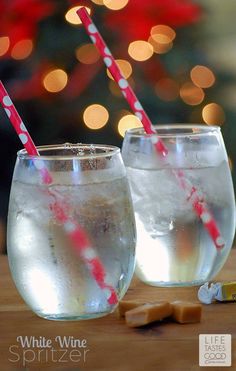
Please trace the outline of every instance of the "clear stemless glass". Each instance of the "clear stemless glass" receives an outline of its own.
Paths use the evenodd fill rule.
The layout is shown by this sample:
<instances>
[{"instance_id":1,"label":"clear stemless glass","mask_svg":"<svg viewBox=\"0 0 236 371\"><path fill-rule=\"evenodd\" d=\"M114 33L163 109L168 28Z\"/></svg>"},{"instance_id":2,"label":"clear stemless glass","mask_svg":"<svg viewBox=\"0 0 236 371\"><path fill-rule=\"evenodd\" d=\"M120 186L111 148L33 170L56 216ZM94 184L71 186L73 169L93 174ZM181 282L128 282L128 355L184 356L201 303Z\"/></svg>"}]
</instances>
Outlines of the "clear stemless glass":
<instances>
[{"instance_id":1,"label":"clear stemless glass","mask_svg":"<svg viewBox=\"0 0 236 371\"><path fill-rule=\"evenodd\" d=\"M151 285L160 286L184 286L197 285L212 279L223 266L229 254L232 244L235 228L235 202L232 181L226 152L221 132L219 127L202 125L161 125L155 127L159 137L164 143L168 150L168 154L165 159L157 153L153 144L156 136L147 134L140 128L127 131L125 137L122 150L123 159L126 166L134 205L137 232L136 273L140 279ZM202 221L195 214L191 202L187 201L188 196L180 186L175 176L176 171L183 170L185 179L197 188L216 222L225 242L224 248L218 252Z\"/></svg>"},{"instance_id":2,"label":"clear stemless glass","mask_svg":"<svg viewBox=\"0 0 236 371\"><path fill-rule=\"evenodd\" d=\"M114 288L119 300L123 297L129 286L134 269L135 245L135 224L130 193L124 165L121 157L119 148L105 145L67 145L61 145L37 147L41 157L28 156L24 149L18 152L13 178L9 205L7 245L10 268L16 286L23 299L36 314L47 319L64 320L73 320L86 319L104 316L115 309L116 304L109 304L106 291L99 286L79 253L75 251L61 223L56 219L51 206L55 199L63 206L63 210L85 230L91 242L93 251L99 258L104 268L105 282ZM42 161L52 176L53 181L50 185L43 184L37 162Z\"/></svg>"}]
</instances>

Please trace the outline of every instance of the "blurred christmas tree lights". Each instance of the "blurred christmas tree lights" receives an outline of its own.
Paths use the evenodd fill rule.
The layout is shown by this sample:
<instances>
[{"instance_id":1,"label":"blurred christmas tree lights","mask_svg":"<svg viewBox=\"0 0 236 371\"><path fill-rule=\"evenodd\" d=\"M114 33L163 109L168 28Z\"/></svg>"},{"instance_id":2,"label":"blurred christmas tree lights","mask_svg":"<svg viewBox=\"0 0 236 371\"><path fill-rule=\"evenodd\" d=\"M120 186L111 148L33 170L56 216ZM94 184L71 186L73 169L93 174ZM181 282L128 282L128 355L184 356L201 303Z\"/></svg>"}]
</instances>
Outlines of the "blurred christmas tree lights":
<instances>
[{"instance_id":1,"label":"blurred christmas tree lights","mask_svg":"<svg viewBox=\"0 0 236 371\"><path fill-rule=\"evenodd\" d=\"M201 6L191 1L181 2L177 0L173 2L151 1L147 5L140 1L97 0L92 2L84 2L89 13L99 11L99 17L112 28L111 42L114 42L114 34L118 42L117 49L121 56L126 54L126 59L117 59L118 63L126 78L132 79L132 74L135 73L135 80L139 78L140 70L144 70L145 85L152 84L153 88L152 94L156 96L158 102L175 102L180 107L180 101L189 106L195 106L203 103L208 99L206 90L216 83L213 71L206 65L193 65L190 71L169 71L165 66L165 62L161 61L159 55L168 54L174 46L175 41L178 36L178 28L194 23L199 22L203 11ZM46 99L45 93L61 94L60 99L65 100L78 98L84 102L84 98L79 92L75 95L68 93L71 79L78 79L72 83L80 85L79 74L73 72L78 69L83 73L82 65L99 64L100 57L94 46L89 43L79 42L84 36L77 28L81 23L75 11L81 6L72 1L71 7L65 0L63 8L57 9L56 1L37 1L35 5L29 0L24 0L23 2L13 1L11 6L4 5L6 13L14 14L16 21L24 14L24 21L30 20L30 27L16 39L12 38L12 33L1 36L0 41L0 58L23 60L32 58L32 66L37 62L40 72L32 68L31 75L28 79L20 79L22 83L11 81L13 96L16 89L18 99L29 99L29 95L25 94L25 90L30 89L35 92L35 97ZM58 54L57 58L53 56L53 68L50 62L46 63L47 55L40 61L39 52L41 47L40 38L37 45L37 33L40 29L49 27L50 21L57 18L62 22L62 16L66 22L74 28L73 33L78 40L76 46L67 51L68 59L64 61L60 61L60 55L55 47L55 55ZM218 118L222 125L223 108L217 105L204 106L198 120L210 124L217 123ZM113 84L103 80L103 92L99 96L107 94L107 83L114 98L112 106L115 105L115 98L122 98L118 88ZM88 79L81 93L89 92L90 87L97 78L97 73L93 76L92 71L86 70L87 74L91 74L92 79ZM97 109L97 129L102 127L99 122L99 104L95 100L94 104ZM33 9L37 15L35 24L29 14L29 8ZM125 15L127 19L127 30L120 26ZM130 27L142 17L142 22L138 27L132 28ZM150 76L148 72L155 68L156 63L156 76ZM122 125L127 125L124 129L131 126L125 119ZM120 121L115 124L117 133L121 132L118 126ZM14 27L24 28L22 21ZM53 99L50 97L50 107L53 111ZM55 30L51 30L52 35L58 32L56 25ZM6 21L5 32L10 25ZM27 7L28 11L24 13L23 7ZM46 19L45 23L40 23L41 19ZM40 73L38 80L33 78ZM209 119L209 108L211 112L211 119ZM31 39L24 37L31 34ZM68 31L68 47L70 43ZM144 64L150 59L149 65ZM142 66L136 66L140 61ZM165 19L167 24L161 23ZM132 60L136 65L132 67ZM112 78L108 72L108 77ZM109 111L109 107L104 108ZM121 105L120 101L117 106Z\"/></svg>"}]
</instances>

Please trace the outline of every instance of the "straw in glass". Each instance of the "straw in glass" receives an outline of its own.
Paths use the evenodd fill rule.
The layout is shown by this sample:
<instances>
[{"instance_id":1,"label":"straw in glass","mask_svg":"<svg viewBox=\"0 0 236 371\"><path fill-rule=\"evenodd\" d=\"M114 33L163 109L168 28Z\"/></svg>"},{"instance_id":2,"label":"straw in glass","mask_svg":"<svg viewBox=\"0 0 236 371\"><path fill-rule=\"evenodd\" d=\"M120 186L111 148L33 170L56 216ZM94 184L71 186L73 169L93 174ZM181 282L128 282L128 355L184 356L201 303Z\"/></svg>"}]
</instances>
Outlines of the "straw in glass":
<instances>
[{"instance_id":1,"label":"straw in glass","mask_svg":"<svg viewBox=\"0 0 236 371\"><path fill-rule=\"evenodd\" d=\"M88 13L85 7L81 7L76 11L92 41L95 45L103 58L104 62L114 79L118 84L123 94L134 113L140 120L147 134L157 134L150 137L158 153L164 158L168 155L168 150L162 140L158 136L155 129L130 85L121 72L114 58ZM173 170L172 172L177 179L180 186L185 192L187 201L191 203L194 211L201 220L204 226L211 238L215 246L218 251L224 247L225 243L215 220L212 214L209 210L206 203L197 189L186 177L182 170Z\"/></svg>"},{"instance_id":2,"label":"straw in glass","mask_svg":"<svg viewBox=\"0 0 236 371\"><path fill-rule=\"evenodd\" d=\"M107 297L107 300L110 305L115 305L118 301L117 295L115 289L110 285L106 283L106 274L104 266L96 253L92 247L86 232L80 227L76 221L65 213L63 206L56 198L54 194L48 190L48 193L54 198L54 202L50 203L50 208L58 222L62 224L65 231L72 245L82 258L89 270L91 275L95 280L99 287L103 290ZM14 105L9 96L2 82L0 80L0 101L9 119L16 131L20 139L28 154L32 156L40 156L33 141ZM34 163L35 167L39 170L44 184L49 184L53 181L52 177L44 163L38 159Z\"/></svg>"}]
</instances>

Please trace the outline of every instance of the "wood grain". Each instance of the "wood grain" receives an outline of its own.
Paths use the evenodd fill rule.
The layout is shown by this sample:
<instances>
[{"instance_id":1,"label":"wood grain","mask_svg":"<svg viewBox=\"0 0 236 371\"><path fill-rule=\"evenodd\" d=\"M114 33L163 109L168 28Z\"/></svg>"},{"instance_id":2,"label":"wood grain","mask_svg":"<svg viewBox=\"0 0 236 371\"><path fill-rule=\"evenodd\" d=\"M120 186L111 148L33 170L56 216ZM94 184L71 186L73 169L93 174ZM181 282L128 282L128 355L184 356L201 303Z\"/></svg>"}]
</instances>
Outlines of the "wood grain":
<instances>
[{"instance_id":1,"label":"wood grain","mask_svg":"<svg viewBox=\"0 0 236 371\"><path fill-rule=\"evenodd\" d=\"M28 309L18 294L12 281L9 271L6 256L0 256L0 263L1 278L0 283L0 369L4 371L13 370L54 370L123 371L154 371L158 370L165 371L188 371L203 370L198 365L198 334L215 334L219 333L232 335L232 366L229 370L236 370L236 303L218 303L203 306L202 323L181 325L165 321L137 329L128 328L125 324L123 319L118 318L117 313L95 320L72 322L57 322L44 320L38 317ZM145 301L156 300L181 300L197 301L197 287L183 288L158 288L145 285L135 277L124 299L137 299ZM30 352L27 357L31 357L32 362L22 366L23 349L16 340L18 336L33 336L37 337L41 336L52 340L56 350L56 357L46 359L45 349L41 354L42 358L32 360L38 355ZM69 347L63 359L59 362L59 348L55 341L56 336L70 336L76 339L86 339L88 352L84 354L85 349L81 349L81 356L79 362L77 357L70 359L70 353L74 348ZM216 280L236 280L236 249L231 254L224 268L218 276ZM210 367L210 371L226 368ZM11 354L13 349L18 355ZM18 346L18 348L9 348L13 346ZM21 358L16 362L12 361Z\"/></svg>"}]
</instances>

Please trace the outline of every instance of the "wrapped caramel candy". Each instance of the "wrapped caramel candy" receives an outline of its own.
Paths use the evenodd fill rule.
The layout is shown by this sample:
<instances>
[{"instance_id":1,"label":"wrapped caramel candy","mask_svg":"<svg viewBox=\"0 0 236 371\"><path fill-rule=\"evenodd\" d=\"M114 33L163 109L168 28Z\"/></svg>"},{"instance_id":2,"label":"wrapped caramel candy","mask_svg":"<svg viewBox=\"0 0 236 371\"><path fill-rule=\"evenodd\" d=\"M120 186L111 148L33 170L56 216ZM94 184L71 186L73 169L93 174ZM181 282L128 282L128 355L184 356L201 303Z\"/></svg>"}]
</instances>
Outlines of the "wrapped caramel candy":
<instances>
[{"instance_id":1,"label":"wrapped caramel candy","mask_svg":"<svg viewBox=\"0 0 236 371\"><path fill-rule=\"evenodd\" d=\"M227 282L221 283L223 282L212 283L210 284L207 282L199 288L198 294L198 298L202 303L207 304L211 304L214 300L221 301L236 301L236 281L230 281L232 282Z\"/></svg>"}]
</instances>

